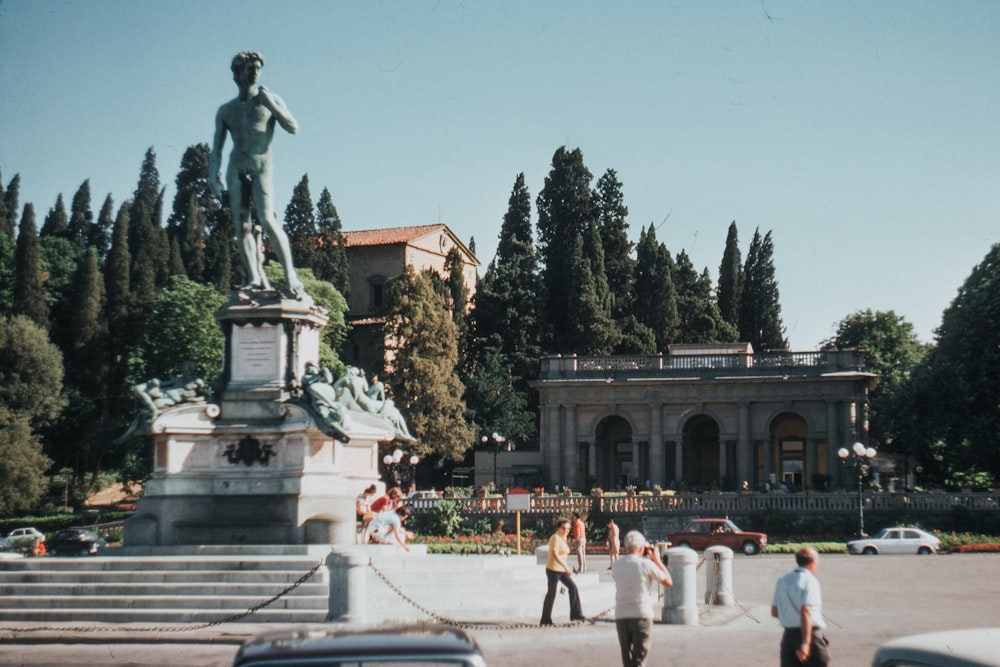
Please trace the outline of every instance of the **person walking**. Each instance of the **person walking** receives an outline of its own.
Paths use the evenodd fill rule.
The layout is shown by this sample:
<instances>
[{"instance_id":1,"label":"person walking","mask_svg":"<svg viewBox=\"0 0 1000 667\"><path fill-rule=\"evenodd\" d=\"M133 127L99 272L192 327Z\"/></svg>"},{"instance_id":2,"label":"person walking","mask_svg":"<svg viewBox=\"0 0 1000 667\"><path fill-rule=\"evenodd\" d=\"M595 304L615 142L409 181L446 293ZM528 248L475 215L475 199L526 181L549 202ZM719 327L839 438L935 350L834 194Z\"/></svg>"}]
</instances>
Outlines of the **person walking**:
<instances>
[{"instance_id":1,"label":"person walking","mask_svg":"<svg viewBox=\"0 0 1000 667\"><path fill-rule=\"evenodd\" d=\"M606 544L607 549L608 547L610 561L608 569L610 571L618 558L620 551L620 531L619 526L615 523L613 519L610 519L607 526L608 530Z\"/></svg>"},{"instance_id":2,"label":"person walking","mask_svg":"<svg viewBox=\"0 0 1000 667\"><path fill-rule=\"evenodd\" d=\"M578 566L573 572L581 573L586 571L586 524L581 518L579 512L574 512L571 528L571 546L577 556L578 562Z\"/></svg>"},{"instance_id":3,"label":"person walking","mask_svg":"<svg viewBox=\"0 0 1000 667\"><path fill-rule=\"evenodd\" d=\"M771 615L778 619L784 629L780 647L780 667L824 667L830 664L829 643L825 633L825 624L822 614L821 586L815 575L819 558L818 553L813 547L807 546L798 550L795 555L797 567L792 571L780 577L776 585L771 608Z\"/></svg>"},{"instance_id":4,"label":"person walking","mask_svg":"<svg viewBox=\"0 0 1000 667\"><path fill-rule=\"evenodd\" d=\"M546 565L547 589L543 604L540 626L553 625L552 612L558 586L562 584L568 590L570 609L570 621L585 621L578 589L572 578L572 574L568 564L568 558L570 550L567 540L570 530L570 519L562 517L557 520L556 532L550 537L548 544L548 556Z\"/></svg>"},{"instance_id":5,"label":"person walking","mask_svg":"<svg viewBox=\"0 0 1000 667\"><path fill-rule=\"evenodd\" d=\"M643 667L650 652L652 624L654 616L653 595L658 592L655 585L672 586L672 579L657 550L647 542L642 533L633 530L626 534L624 540L624 555L613 562L612 573L616 586L615 609L615 620L621 653L623 667Z\"/></svg>"}]
</instances>

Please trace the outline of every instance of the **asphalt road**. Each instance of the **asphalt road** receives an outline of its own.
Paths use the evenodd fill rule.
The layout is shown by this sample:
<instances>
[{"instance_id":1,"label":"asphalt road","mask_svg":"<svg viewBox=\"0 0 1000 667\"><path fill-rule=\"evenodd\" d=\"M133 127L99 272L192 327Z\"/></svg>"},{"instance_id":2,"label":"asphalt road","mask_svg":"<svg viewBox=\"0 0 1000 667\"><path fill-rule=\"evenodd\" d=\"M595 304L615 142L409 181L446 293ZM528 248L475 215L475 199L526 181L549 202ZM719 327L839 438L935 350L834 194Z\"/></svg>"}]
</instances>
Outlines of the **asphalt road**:
<instances>
[{"instance_id":1,"label":"asphalt road","mask_svg":"<svg viewBox=\"0 0 1000 667\"><path fill-rule=\"evenodd\" d=\"M823 585L824 607L835 665L868 665L876 647L891 637L927 631L999 625L996 602L1000 597L1000 554L958 554L930 556L822 556L818 575ZM239 643L259 630L276 627L262 624L231 624L193 633L133 632L119 626L104 626L100 632L59 631L23 632L30 624L0 623L0 665L230 665ZM654 625L652 665L776 665L780 628L768 613L775 579L795 565L792 556L735 557L733 567L735 607L702 608L698 626ZM620 664L614 623L603 619L580 625L546 628L502 628L489 626L470 628L491 667L512 667L538 663L553 656L561 663L591 667ZM545 583L540 579L539 607ZM557 599L557 615L566 603Z\"/></svg>"}]
</instances>

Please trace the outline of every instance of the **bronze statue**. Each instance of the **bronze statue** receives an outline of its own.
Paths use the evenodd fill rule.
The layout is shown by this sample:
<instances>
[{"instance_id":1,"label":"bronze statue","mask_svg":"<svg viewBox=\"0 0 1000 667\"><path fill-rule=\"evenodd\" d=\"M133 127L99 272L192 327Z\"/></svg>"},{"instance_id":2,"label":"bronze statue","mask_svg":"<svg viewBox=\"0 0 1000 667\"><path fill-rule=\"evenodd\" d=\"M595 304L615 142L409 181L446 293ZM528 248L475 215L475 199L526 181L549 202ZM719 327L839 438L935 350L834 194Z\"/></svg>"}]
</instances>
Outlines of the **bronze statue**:
<instances>
[{"instance_id":1,"label":"bronze statue","mask_svg":"<svg viewBox=\"0 0 1000 667\"><path fill-rule=\"evenodd\" d=\"M233 144L226 173L225 187L228 191L231 210L236 221L241 263L246 289L270 290L271 286L264 272L261 229L254 224L251 212L252 205L271 242L274 251L284 269L288 290L295 299L304 298L304 288L295 271L287 236L277 218L273 200L271 145L276 123L293 135L299 127L282 99L259 83L260 71L264 63L261 53L245 50L234 57L231 67L239 92L238 96L220 107L217 113L214 139L209 162L210 187L217 197L222 198L221 157L227 134L232 136Z\"/></svg>"}]
</instances>

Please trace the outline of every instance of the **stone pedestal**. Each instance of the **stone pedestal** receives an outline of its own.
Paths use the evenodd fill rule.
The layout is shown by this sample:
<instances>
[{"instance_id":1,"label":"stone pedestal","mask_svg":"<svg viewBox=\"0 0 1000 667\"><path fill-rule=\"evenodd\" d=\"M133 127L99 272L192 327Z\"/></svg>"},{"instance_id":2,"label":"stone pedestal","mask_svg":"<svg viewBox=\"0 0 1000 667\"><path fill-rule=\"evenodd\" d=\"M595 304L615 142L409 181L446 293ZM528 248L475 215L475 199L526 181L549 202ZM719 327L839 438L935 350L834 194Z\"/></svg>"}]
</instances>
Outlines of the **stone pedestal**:
<instances>
[{"instance_id":1,"label":"stone pedestal","mask_svg":"<svg viewBox=\"0 0 1000 667\"><path fill-rule=\"evenodd\" d=\"M224 369L211 404L183 404L163 411L151 424L155 450L153 475L146 485L135 516L126 522L124 539L127 546L214 544L262 544L353 543L355 536L355 499L362 489L378 480L378 442L391 440L394 434L382 422L366 414L350 412L349 443L334 439L319 429L306 405L294 399L295 387L308 361L318 361L320 331L328 318L310 302L276 298L271 301L233 301L216 314L226 337Z\"/></svg>"}]
</instances>

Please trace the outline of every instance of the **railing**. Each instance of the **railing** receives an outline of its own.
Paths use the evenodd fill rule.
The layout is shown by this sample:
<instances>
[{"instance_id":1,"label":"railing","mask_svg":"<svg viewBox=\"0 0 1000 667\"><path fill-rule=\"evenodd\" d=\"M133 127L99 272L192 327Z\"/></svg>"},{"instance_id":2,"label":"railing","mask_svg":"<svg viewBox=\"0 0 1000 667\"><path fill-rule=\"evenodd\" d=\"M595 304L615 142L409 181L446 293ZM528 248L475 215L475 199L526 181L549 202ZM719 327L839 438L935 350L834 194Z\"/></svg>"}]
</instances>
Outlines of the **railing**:
<instances>
[{"instance_id":1,"label":"railing","mask_svg":"<svg viewBox=\"0 0 1000 667\"><path fill-rule=\"evenodd\" d=\"M676 513L689 514L708 513L731 514L771 510L801 513L815 513L856 511L858 507L858 496L850 493L740 494L686 494L651 496L643 495L630 496L618 495L590 496L535 496L531 498L531 514L569 514L573 512L642 513ZM902 494L866 493L864 497L865 510L888 510L907 509L915 511L947 511L960 506L973 511L1000 511L1000 492L986 493L936 493ZM504 497L470 498L448 498L460 506L461 512L469 514L485 514L508 513ZM431 510L440 499L415 499L407 502L415 512Z\"/></svg>"},{"instance_id":2,"label":"railing","mask_svg":"<svg viewBox=\"0 0 1000 667\"><path fill-rule=\"evenodd\" d=\"M785 374L815 374L839 371L864 372L864 353L856 350L831 350L829 351L769 352L753 354L737 353L726 353L693 355L681 354L629 355L597 357L571 355L542 358L540 380L628 377L632 378L681 377L695 375L738 375L743 376Z\"/></svg>"}]
</instances>

